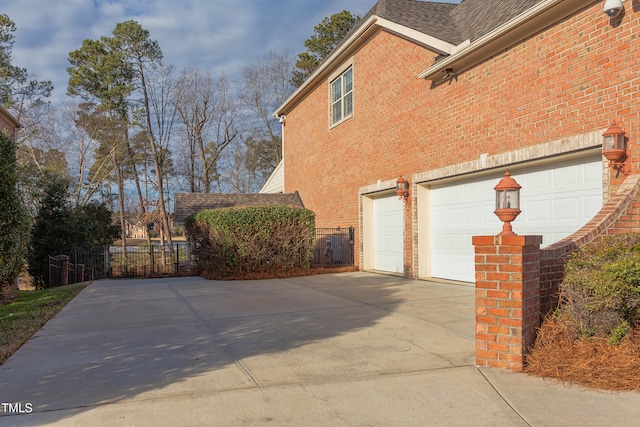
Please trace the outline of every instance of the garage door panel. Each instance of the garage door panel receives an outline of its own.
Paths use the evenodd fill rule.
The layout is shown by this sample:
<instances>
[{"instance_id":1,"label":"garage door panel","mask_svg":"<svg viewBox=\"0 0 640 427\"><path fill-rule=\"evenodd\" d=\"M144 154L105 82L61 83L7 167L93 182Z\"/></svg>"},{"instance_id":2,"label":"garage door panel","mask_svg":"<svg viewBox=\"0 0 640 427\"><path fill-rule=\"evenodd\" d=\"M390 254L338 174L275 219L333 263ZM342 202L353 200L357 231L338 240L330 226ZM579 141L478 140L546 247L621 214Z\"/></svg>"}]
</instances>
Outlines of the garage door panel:
<instances>
[{"instance_id":1,"label":"garage door panel","mask_svg":"<svg viewBox=\"0 0 640 427\"><path fill-rule=\"evenodd\" d=\"M475 277L475 265L469 263L465 254L453 253L443 254L434 256L434 263L437 263L440 267L442 278L454 278L459 276L468 277ZM455 281L459 279L451 279Z\"/></svg>"},{"instance_id":2,"label":"garage door panel","mask_svg":"<svg viewBox=\"0 0 640 427\"><path fill-rule=\"evenodd\" d=\"M373 268L376 270L400 273L404 271L403 216L403 203L395 196L377 198L372 200L373 232Z\"/></svg>"},{"instance_id":3,"label":"garage door panel","mask_svg":"<svg viewBox=\"0 0 640 427\"><path fill-rule=\"evenodd\" d=\"M540 201L536 201L521 203L521 210L524 212L528 212L528 218L530 222L547 222L550 220L549 211L550 211L549 206L550 205L549 201L542 201L538 200Z\"/></svg>"},{"instance_id":4,"label":"garage door panel","mask_svg":"<svg viewBox=\"0 0 640 427\"><path fill-rule=\"evenodd\" d=\"M543 247L561 239L576 231L592 218L602 206L602 160L600 155L594 155L587 158L575 159L559 163L510 171L521 186L521 214L513 224L514 232L521 234L543 235ZM475 278L474 254L471 239L472 235L495 235L501 230L502 224L493 212L495 208L495 192L493 188L502 177L504 172L488 176L469 179L431 188L429 194L429 220L430 264L432 277L473 282Z\"/></svg>"},{"instance_id":5,"label":"garage door panel","mask_svg":"<svg viewBox=\"0 0 640 427\"><path fill-rule=\"evenodd\" d=\"M562 167L564 168L559 168L551 173L553 180L553 186L575 187L579 182L582 174L580 172L580 167L575 168L567 167Z\"/></svg>"},{"instance_id":6,"label":"garage door panel","mask_svg":"<svg viewBox=\"0 0 640 427\"><path fill-rule=\"evenodd\" d=\"M599 210L602 206L602 195L596 195L591 195L585 196L582 200L583 204L583 208L585 212L591 212Z\"/></svg>"},{"instance_id":7,"label":"garage door panel","mask_svg":"<svg viewBox=\"0 0 640 427\"><path fill-rule=\"evenodd\" d=\"M483 188L483 184L481 183L471 183L467 186L463 186L463 192L465 199L477 199L479 194L482 192Z\"/></svg>"},{"instance_id":8,"label":"garage door panel","mask_svg":"<svg viewBox=\"0 0 640 427\"><path fill-rule=\"evenodd\" d=\"M479 207L468 208L464 209L464 223L469 224L481 224L483 215L482 214L482 209Z\"/></svg>"},{"instance_id":9,"label":"garage door panel","mask_svg":"<svg viewBox=\"0 0 640 427\"><path fill-rule=\"evenodd\" d=\"M573 197L569 198L563 198L559 200L555 200L553 210L554 215L553 218L554 221L571 221L573 222L577 220L580 214L579 206L581 205L580 201L578 197Z\"/></svg>"},{"instance_id":10,"label":"garage door panel","mask_svg":"<svg viewBox=\"0 0 640 427\"><path fill-rule=\"evenodd\" d=\"M464 223L464 217L463 210L460 208L455 208L453 209L447 213L446 218L448 224L454 226L459 225Z\"/></svg>"},{"instance_id":11,"label":"garage door panel","mask_svg":"<svg viewBox=\"0 0 640 427\"><path fill-rule=\"evenodd\" d=\"M550 177L542 172L534 172L524 180L522 182L518 181L523 188L525 188L529 191L534 192L542 190L544 191L551 185L550 181Z\"/></svg>"}]
</instances>

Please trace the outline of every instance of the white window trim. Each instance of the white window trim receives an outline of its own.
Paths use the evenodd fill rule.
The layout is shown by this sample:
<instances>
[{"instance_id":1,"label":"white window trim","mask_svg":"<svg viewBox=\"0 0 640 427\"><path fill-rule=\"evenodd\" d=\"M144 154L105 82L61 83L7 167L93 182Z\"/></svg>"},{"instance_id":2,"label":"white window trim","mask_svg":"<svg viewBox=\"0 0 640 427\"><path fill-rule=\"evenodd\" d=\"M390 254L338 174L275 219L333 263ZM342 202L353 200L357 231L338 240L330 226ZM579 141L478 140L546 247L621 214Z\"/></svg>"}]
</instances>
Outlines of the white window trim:
<instances>
[{"instance_id":1,"label":"white window trim","mask_svg":"<svg viewBox=\"0 0 640 427\"><path fill-rule=\"evenodd\" d=\"M353 67L353 59L351 59L345 63L329 76L328 83L328 120L330 129L335 127L353 117L355 108L355 99L354 95L355 89L355 73ZM339 120L335 122L333 120L333 108L332 87L335 80L342 77L349 69L351 69L352 77L352 87L351 91L352 105L351 113L343 117ZM344 100L344 93L340 99Z\"/></svg>"}]
</instances>

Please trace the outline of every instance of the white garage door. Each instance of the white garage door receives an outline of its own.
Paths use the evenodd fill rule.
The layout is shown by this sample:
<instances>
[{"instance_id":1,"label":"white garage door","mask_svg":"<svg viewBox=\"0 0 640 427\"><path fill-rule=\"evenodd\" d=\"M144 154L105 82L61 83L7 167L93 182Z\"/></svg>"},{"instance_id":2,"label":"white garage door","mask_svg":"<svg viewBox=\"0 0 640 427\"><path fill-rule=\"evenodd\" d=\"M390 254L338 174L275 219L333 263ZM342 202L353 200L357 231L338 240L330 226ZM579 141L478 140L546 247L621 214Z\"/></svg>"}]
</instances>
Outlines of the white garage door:
<instances>
[{"instance_id":1,"label":"white garage door","mask_svg":"<svg viewBox=\"0 0 640 427\"><path fill-rule=\"evenodd\" d=\"M573 233L593 218L602 206L602 162L600 154L586 158L582 158L544 166L510 170L511 175L522 187L520 194L521 213L512 224L514 233L522 235L543 235L542 248ZM493 175L432 187L429 192L430 250L431 277L470 282L475 282L474 249L472 245L472 235L496 235L502 230L502 223L493 212L495 208L495 186L504 174L502 171Z\"/></svg>"},{"instance_id":2,"label":"white garage door","mask_svg":"<svg viewBox=\"0 0 640 427\"><path fill-rule=\"evenodd\" d=\"M376 270L399 273L404 273L403 234L403 218L404 202L394 195L392 196L376 198L372 200L373 228L373 268Z\"/></svg>"}]
</instances>

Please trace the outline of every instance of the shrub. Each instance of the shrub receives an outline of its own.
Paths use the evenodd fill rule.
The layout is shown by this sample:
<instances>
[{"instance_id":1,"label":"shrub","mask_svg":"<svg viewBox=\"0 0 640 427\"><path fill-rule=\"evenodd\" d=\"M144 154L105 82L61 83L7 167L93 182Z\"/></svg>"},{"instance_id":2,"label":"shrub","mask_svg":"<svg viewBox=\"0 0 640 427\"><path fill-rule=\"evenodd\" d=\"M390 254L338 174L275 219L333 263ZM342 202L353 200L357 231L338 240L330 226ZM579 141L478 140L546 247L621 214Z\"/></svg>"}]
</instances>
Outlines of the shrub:
<instances>
[{"instance_id":1,"label":"shrub","mask_svg":"<svg viewBox=\"0 0 640 427\"><path fill-rule=\"evenodd\" d=\"M193 246L200 271L215 277L225 277L250 273L309 268L315 235L315 218L313 212L307 209L283 206L263 206L261 207L227 208L201 211L190 216L185 222L186 233Z\"/></svg>"},{"instance_id":2,"label":"shrub","mask_svg":"<svg viewBox=\"0 0 640 427\"><path fill-rule=\"evenodd\" d=\"M602 242L586 245L574 254L565 267L565 277L560 287L560 305L556 313L556 317L563 320L573 335L582 337L595 336L608 338L610 343L618 343L640 319L640 234L625 234L602 238Z\"/></svg>"},{"instance_id":3,"label":"shrub","mask_svg":"<svg viewBox=\"0 0 640 427\"><path fill-rule=\"evenodd\" d=\"M0 130L0 293L7 293L13 284L23 268L26 256L30 224L26 211L23 207L17 189L18 178L16 168L16 144L5 133Z\"/></svg>"}]
</instances>

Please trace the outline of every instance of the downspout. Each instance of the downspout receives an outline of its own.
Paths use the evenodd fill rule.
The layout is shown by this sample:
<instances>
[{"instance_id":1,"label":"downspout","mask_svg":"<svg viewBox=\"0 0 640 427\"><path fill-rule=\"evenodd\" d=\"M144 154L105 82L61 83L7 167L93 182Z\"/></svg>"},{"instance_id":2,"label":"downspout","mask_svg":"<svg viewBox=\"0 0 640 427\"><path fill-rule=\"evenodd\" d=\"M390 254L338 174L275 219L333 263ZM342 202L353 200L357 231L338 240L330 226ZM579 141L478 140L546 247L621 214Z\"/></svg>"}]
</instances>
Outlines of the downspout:
<instances>
[{"instance_id":1,"label":"downspout","mask_svg":"<svg viewBox=\"0 0 640 427\"><path fill-rule=\"evenodd\" d=\"M281 144L282 178L282 190L283 194L286 193L285 188L285 160L284 151L285 135L285 131L286 115L281 115L273 114L277 118L281 125Z\"/></svg>"}]
</instances>

